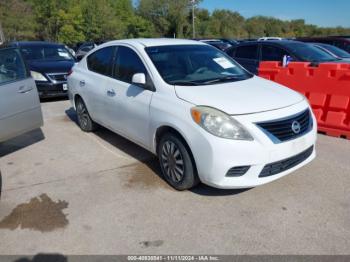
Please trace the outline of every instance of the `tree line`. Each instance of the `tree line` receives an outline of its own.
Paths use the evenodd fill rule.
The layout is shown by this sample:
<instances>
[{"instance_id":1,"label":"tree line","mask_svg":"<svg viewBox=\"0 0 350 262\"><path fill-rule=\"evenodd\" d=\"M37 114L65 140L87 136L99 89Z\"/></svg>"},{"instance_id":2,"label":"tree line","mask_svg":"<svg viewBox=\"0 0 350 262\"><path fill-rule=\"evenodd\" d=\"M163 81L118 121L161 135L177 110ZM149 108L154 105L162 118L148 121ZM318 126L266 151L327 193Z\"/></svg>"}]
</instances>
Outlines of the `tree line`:
<instances>
[{"instance_id":1,"label":"tree line","mask_svg":"<svg viewBox=\"0 0 350 262\"><path fill-rule=\"evenodd\" d=\"M19 40L43 40L60 42L71 45L78 42L89 41L97 41L126 38L143 37L167 37L192 38L192 0L139 0L135 3L131 0L0 0L0 28L2 27L5 37L8 41ZM230 38L237 39L267 36L296 37L305 36L350 35L350 28L338 27L331 27L327 28L305 23L303 19L285 21L271 17L257 16L246 19L240 13L229 10L216 9L212 12L197 6L201 0L195 0L195 25L197 38ZM231 8L234 9L234 2Z\"/></svg>"}]
</instances>

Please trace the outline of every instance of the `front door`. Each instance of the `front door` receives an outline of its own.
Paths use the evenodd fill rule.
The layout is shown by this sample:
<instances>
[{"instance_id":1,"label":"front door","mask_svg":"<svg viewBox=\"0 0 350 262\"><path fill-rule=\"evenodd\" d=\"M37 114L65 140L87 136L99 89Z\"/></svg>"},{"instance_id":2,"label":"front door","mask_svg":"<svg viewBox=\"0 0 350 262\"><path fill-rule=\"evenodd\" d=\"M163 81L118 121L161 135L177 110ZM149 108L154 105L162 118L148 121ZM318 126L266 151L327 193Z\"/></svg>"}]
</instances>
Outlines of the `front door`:
<instances>
[{"instance_id":1,"label":"front door","mask_svg":"<svg viewBox=\"0 0 350 262\"><path fill-rule=\"evenodd\" d=\"M149 132L150 105L153 93L152 91L147 90L143 87L132 84L132 76L137 73L145 73L149 82L150 79L144 64L136 52L128 47L122 46L118 46L113 68L114 84L110 86L106 92L107 100L106 113L108 117L110 126L132 140L141 144L146 147L150 147Z\"/></svg>"},{"instance_id":2,"label":"front door","mask_svg":"<svg viewBox=\"0 0 350 262\"><path fill-rule=\"evenodd\" d=\"M28 72L18 49L12 48L0 49L0 142L14 137L41 127L43 123L40 101L35 83Z\"/></svg>"}]
</instances>

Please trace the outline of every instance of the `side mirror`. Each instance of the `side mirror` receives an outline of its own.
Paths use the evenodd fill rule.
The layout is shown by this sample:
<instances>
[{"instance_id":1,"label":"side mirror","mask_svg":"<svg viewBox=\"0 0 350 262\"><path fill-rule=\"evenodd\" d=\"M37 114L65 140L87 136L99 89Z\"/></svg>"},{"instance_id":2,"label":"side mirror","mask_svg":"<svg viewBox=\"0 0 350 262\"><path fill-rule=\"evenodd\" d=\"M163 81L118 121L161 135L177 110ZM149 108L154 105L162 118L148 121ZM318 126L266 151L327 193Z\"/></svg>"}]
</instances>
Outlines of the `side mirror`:
<instances>
[{"instance_id":1,"label":"side mirror","mask_svg":"<svg viewBox=\"0 0 350 262\"><path fill-rule=\"evenodd\" d=\"M146 77L144 73L137 73L133 75L132 79L132 83L136 85L140 85L144 86L146 83Z\"/></svg>"}]
</instances>

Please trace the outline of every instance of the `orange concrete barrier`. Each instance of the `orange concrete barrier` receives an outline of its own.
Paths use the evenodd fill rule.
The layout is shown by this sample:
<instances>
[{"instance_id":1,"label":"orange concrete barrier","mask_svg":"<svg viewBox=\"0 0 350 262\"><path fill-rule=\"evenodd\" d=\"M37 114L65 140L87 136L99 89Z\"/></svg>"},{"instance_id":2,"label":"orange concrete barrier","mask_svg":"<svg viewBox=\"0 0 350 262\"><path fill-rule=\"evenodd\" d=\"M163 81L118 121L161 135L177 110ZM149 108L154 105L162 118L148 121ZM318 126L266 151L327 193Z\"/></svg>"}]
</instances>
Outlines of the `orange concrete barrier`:
<instances>
[{"instance_id":1,"label":"orange concrete barrier","mask_svg":"<svg viewBox=\"0 0 350 262\"><path fill-rule=\"evenodd\" d=\"M319 131L323 132L331 136L342 137L350 139L350 64L344 64L328 63L320 64L316 67L310 65L310 63L300 62L292 62L287 67L283 67L279 62L261 62L259 69L259 76L274 81L290 88L303 94L308 98L318 122Z\"/></svg>"}]
</instances>

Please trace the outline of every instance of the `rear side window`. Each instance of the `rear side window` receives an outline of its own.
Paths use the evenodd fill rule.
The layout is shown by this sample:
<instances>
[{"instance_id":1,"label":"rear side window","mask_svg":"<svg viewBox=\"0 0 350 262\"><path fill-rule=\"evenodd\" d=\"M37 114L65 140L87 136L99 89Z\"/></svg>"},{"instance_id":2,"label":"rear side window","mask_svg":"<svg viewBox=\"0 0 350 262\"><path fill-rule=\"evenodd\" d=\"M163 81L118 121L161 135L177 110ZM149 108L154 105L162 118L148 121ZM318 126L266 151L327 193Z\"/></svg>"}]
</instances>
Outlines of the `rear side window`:
<instances>
[{"instance_id":1,"label":"rear side window","mask_svg":"<svg viewBox=\"0 0 350 262\"><path fill-rule=\"evenodd\" d=\"M0 85L6 84L7 83L24 79L28 77L27 71L24 63L20 54L19 50L15 49L4 49L0 50Z\"/></svg>"},{"instance_id":2,"label":"rear side window","mask_svg":"<svg viewBox=\"0 0 350 262\"><path fill-rule=\"evenodd\" d=\"M251 59L257 60L258 46L259 45L247 45L249 46L245 46L237 47L235 56L236 58Z\"/></svg>"},{"instance_id":3,"label":"rear side window","mask_svg":"<svg viewBox=\"0 0 350 262\"><path fill-rule=\"evenodd\" d=\"M88 68L89 70L103 75L110 76L112 75L112 60L114 53L114 47L107 47L100 49L88 56L87 61Z\"/></svg>"},{"instance_id":4,"label":"rear side window","mask_svg":"<svg viewBox=\"0 0 350 262\"><path fill-rule=\"evenodd\" d=\"M263 45L262 48L262 61L282 61L284 56L287 55L289 55L288 52L278 47L267 45Z\"/></svg>"},{"instance_id":5,"label":"rear side window","mask_svg":"<svg viewBox=\"0 0 350 262\"><path fill-rule=\"evenodd\" d=\"M133 82L132 81L132 76L137 73L143 73L147 75L147 71L143 63L137 54L131 49L127 47L121 46L119 46L117 50L117 56L115 61L114 70L114 77L121 81L129 83Z\"/></svg>"}]
</instances>

